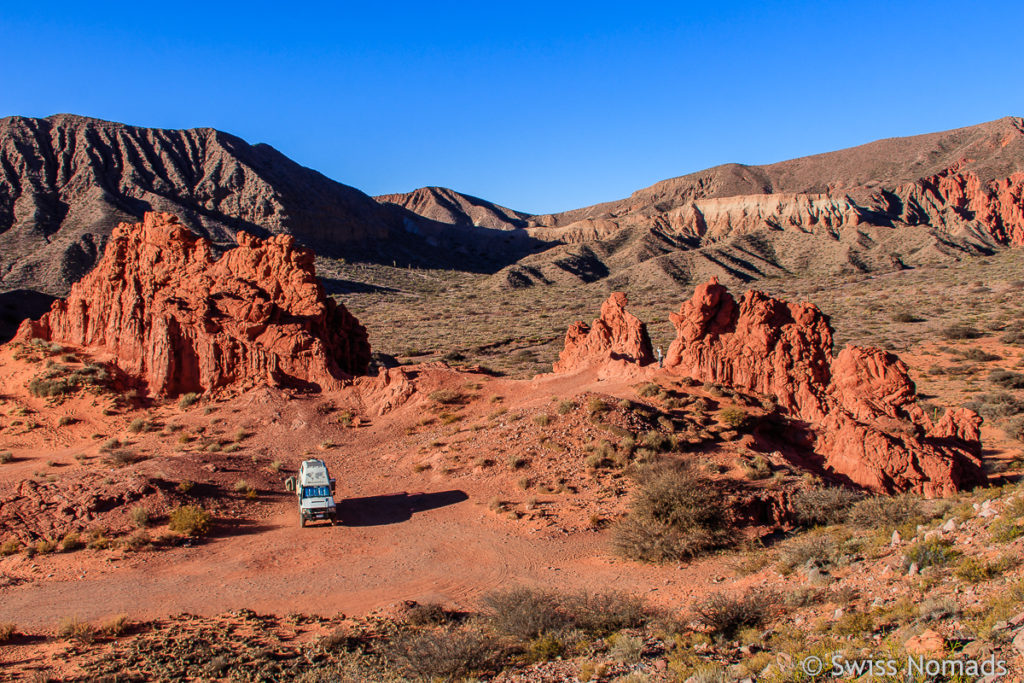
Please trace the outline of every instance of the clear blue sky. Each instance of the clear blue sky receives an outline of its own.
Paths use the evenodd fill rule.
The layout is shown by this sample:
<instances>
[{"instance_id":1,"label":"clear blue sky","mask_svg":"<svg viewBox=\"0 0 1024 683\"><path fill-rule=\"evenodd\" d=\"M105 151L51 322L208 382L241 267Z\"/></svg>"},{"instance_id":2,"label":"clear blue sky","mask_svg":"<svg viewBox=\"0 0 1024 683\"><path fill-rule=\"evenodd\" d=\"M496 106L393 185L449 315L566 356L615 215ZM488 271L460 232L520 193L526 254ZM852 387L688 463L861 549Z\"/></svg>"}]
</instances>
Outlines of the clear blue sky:
<instances>
[{"instance_id":1,"label":"clear blue sky","mask_svg":"<svg viewBox=\"0 0 1024 683\"><path fill-rule=\"evenodd\" d=\"M726 162L764 163L845 147L879 138L955 128L1024 112L1023 2L865 2L537 3L361 2L144 3L75 2L5 3L0 12L0 115L44 116L64 111L146 126L177 128L211 126L275 147L301 163L374 195L440 184L530 212L558 211L622 197L658 180Z\"/></svg>"}]
</instances>

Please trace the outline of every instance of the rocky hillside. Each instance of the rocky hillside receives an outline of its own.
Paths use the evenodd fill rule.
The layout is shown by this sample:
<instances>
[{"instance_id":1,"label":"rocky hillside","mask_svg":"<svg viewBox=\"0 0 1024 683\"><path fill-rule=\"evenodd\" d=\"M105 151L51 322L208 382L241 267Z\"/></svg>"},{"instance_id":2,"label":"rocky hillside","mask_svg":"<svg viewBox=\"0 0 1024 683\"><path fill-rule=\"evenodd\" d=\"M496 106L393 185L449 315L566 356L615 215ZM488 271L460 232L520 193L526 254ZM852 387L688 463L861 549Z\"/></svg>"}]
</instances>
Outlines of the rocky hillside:
<instances>
[{"instance_id":1,"label":"rocky hillside","mask_svg":"<svg viewBox=\"0 0 1024 683\"><path fill-rule=\"evenodd\" d=\"M734 282L775 275L885 270L953 259L1024 244L1024 121L1009 117L976 126L920 136L884 140L845 150L761 166L730 164L663 181L621 200L557 214L530 218L530 234L540 240L562 244L507 268L495 278L498 285L512 287L578 279L585 282L613 276L612 285L691 283L715 275Z\"/></svg>"},{"instance_id":2,"label":"rocky hillside","mask_svg":"<svg viewBox=\"0 0 1024 683\"><path fill-rule=\"evenodd\" d=\"M236 231L243 229L259 236L287 232L303 243L335 254L341 246L388 238L397 219L368 196L297 164L266 144L251 145L234 136L212 129L166 130L142 128L71 115L57 115L42 119L15 117L0 119L0 288L8 290L20 287L60 295L94 265L112 229L120 222L139 220L146 211L168 211L180 216L187 227L216 242L229 242Z\"/></svg>"}]
</instances>

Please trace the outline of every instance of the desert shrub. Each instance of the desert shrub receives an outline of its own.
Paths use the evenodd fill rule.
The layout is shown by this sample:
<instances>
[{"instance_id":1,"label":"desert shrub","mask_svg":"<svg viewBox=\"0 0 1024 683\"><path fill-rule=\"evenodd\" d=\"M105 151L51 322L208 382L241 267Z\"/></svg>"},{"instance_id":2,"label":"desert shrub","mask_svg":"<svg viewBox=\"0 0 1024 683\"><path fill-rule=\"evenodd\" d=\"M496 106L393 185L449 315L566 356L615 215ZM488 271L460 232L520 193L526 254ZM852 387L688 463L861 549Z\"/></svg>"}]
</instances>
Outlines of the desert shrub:
<instances>
[{"instance_id":1,"label":"desert shrub","mask_svg":"<svg viewBox=\"0 0 1024 683\"><path fill-rule=\"evenodd\" d=\"M987 530L993 541L1000 543L1006 543L1014 540L1024 535L1024 526L1011 519L1001 518L992 522Z\"/></svg>"},{"instance_id":2,"label":"desert shrub","mask_svg":"<svg viewBox=\"0 0 1024 683\"><path fill-rule=\"evenodd\" d=\"M524 640L535 639L545 633L567 628L576 628L589 634L602 636L624 629L642 626L647 621L648 613L642 599L620 592L591 593L583 592L562 594L528 587L517 587L490 593L484 599L487 619L496 631Z\"/></svg>"},{"instance_id":3,"label":"desert shrub","mask_svg":"<svg viewBox=\"0 0 1024 683\"><path fill-rule=\"evenodd\" d=\"M409 608L405 614L405 621L410 625L417 626L438 625L442 625L453 621L454 615L438 603L417 603Z\"/></svg>"},{"instance_id":4,"label":"desert shrub","mask_svg":"<svg viewBox=\"0 0 1024 683\"><path fill-rule=\"evenodd\" d=\"M484 596L483 601L488 621L499 632L525 640L533 639L546 632L568 625L569 619L561 608L555 594L546 591L525 587L516 587L508 589L492 592Z\"/></svg>"},{"instance_id":5,"label":"desert shrub","mask_svg":"<svg viewBox=\"0 0 1024 683\"><path fill-rule=\"evenodd\" d=\"M76 617L65 617L58 625L56 632L57 637L67 640L87 644L92 643L95 639L96 633L96 629L92 624L82 621Z\"/></svg>"},{"instance_id":6,"label":"desert shrub","mask_svg":"<svg viewBox=\"0 0 1024 683\"><path fill-rule=\"evenodd\" d=\"M570 594L563 597L561 603L573 626L592 634L603 635L624 629L639 627L645 623L648 615L647 609L640 598L626 593L625 592L591 593L585 592Z\"/></svg>"},{"instance_id":7,"label":"desert shrub","mask_svg":"<svg viewBox=\"0 0 1024 683\"><path fill-rule=\"evenodd\" d=\"M5 464L11 462L13 459L13 454L9 451L0 451L0 464Z\"/></svg>"},{"instance_id":8,"label":"desert shrub","mask_svg":"<svg viewBox=\"0 0 1024 683\"><path fill-rule=\"evenodd\" d=\"M765 589L753 588L740 594L714 593L696 603L692 608L695 619L715 636L730 639L742 628L755 628L761 626L778 606L780 602L778 594Z\"/></svg>"},{"instance_id":9,"label":"desert shrub","mask_svg":"<svg viewBox=\"0 0 1024 683\"><path fill-rule=\"evenodd\" d=\"M893 321L899 323L913 323L924 322L925 319L912 313L905 311L896 312L892 317Z\"/></svg>"},{"instance_id":10,"label":"desert shrub","mask_svg":"<svg viewBox=\"0 0 1024 683\"><path fill-rule=\"evenodd\" d=\"M760 455L755 456L741 461L741 466L746 476L751 479L764 479L772 476L772 469L768 460L764 457Z\"/></svg>"},{"instance_id":11,"label":"desert shrub","mask_svg":"<svg viewBox=\"0 0 1024 683\"><path fill-rule=\"evenodd\" d=\"M904 569L908 569L911 565L915 564L920 568L931 566L943 566L960 555L948 540L942 539L932 539L924 541L917 542L906 549L903 560Z\"/></svg>"},{"instance_id":12,"label":"desert shrub","mask_svg":"<svg viewBox=\"0 0 1024 683\"><path fill-rule=\"evenodd\" d=\"M446 389L442 389L431 392L428 396L429 399L437 404L448 405L459 403L463 398L463 394L456 390Z\"/></svg>"},{"instance_id":13,"label":"desert shrub","mask_svg":"<svg viewBox=\"0 0 1024 683\"><path fill-rule=\"evenodd\" d=\"M272 471L277 472L281 470L283 466L283 462L279 460L273 460L268 466Z\"/></svg>"},{"instance_id":14,"label":"desert shrub","mask_svg":"<svg viewBox=\"0 0 1024 683\"><path fill-rule=\"evenodd\" d=\"M869 613L865 612L849 611L842 615L842 617L832 625L832 632L840 636L859 636L870 635L875 630L875 621L873 616Z\"/></svg>"},{"instance_id":15,"label":"desert shrub","mask_svg":"<svg viewBox=\"0 0 1024 683\"><path fill-rule=\"evenodd\" d=\"M977 362L988 362L1001 360L1001 356L987 352L981 349L972 347L961 352L962 357L966 360Z\"/></svg>"},{"instance_id":16,"label":"desert shrub","mask_svg":"<svg viewBox=\"0 0 1024 683\"><path fill-rule=\"evenodd\" d=\"M729 406L718 412L718 417L721 422L734 428L738 428L744 425L748 418L747 412L743 409L737 406Z\"/></svg>"},{"instance_id":17,"label":"desert shrub","mask_svg":"<svg viewBox=\"0 0 1024 683\"><path fill-rule=\"evenodd\" d=\"M951 340L962 340L975 339L984 335L981 332L972 326L960 323L956 323L947 326L942 329L940 333L943 338Z\"/></svg>"},{"instance_id":18,"label":"desert shrub","mask_svg":"<svg viewBox=\"0 0 1024 683\"><path fill-rule=\"evenodd\" d=\"M131 450L122 448L117 448L108 452L105 459L109 464L118 467L122 467L139 462L147 458L146 456Z\"/></svg>"},{"instance_id":19,"label":"desert shrub","mask_svg":"<svg viewBox=\"0 0 1024 683\"><path fill-rule=\"evenodd\" d=\"M254 488L244 479L238 479L233 485L233 491L237 493L246 493Z\"/></svg>"},{"instance_id":20,"label":"desert shrub","mask_svg":"<svg viewBox=\"0 0 1024 683\"><path fill-rule=\"evenodd\" d=\"M627 515L616 524L613 535L613 548L618 554L631 559L652 562L680 561L694 557L724 545L728 536L726 521L727 511L723 496L717 485L698 470L684 465L663 465L645 467L637 472L638 486L633 495Z\"/></svg>"},{"instance_id":21,"label":"desert shrub","mask_svg":"<svg viewBox=\"0 0 1024 683\"><path fill-rule=\"evenodd\" d=\"M1024 412L1024 402L1008 392L998 392L987 394L980 394L973 400L963 405L990 419L1013 416Z\"/></svg>"},{"instance_id":22,"label":"desert shrub","mask_svg":"<svg viewBox=\"0 0 1024 683\"><path fill-rule=\"evenodd\" d=\"M970 583L978 583L990 580L1000 575L1006 568L1002 563L984 561L974 557L967 557L962 559L954 569L955 576L961 580Z\"/></svg>"},{"instance_id":23,"label":"desert shrub","mask_svg":"<svg viewBox=\"0 0 1024 683\"><path fill-rule=\"evenodd\" d=\"M184 410L189 408L196 404L201 399L200 394L193 392L189 392L181 396L178 402L179 407Z\"/></svg>"},{"instance_id":24,"label":"desert shrub","mask_svg":"<svg viewBox=\"0 0 1024 683\"><path fill-rule=\"evenodd\" d=\"M0 556L9 556L17 553L22 549L22 544L20 540L12 537L0 544Z\"/></svg>"},{"instance_id":25,"label":"desert shrub","mask_svg":"<svg viewBox=\"0 0 1024 683\"><path fill-rule=\"evenodd\" d=\"M149 431L150 427L150 423L145 419L140 417L141 418L135 418L128 426L128 430L133 433L139 433Z\"/></svg>"},{"instance_id":26,"label":"desert shrub","mask_svg":"<svg viewBox=\"0 0 1024 683\"><path fill-rule=\"evenodd\" d=\"M640 386L636 389L638 395L642 397L653 397L661 393L662 389L657 383L648 383Z\"/></svg>"},{"instance_id":27,"label":"desert shrub","mask_svg":"<svg viewBox=\"0 0 1024 683\"><path fill-rule=\"evenodd\" d=\"M1017 346L1024 346L1024 326L1017 325L1006 332L1007 333L998 338L1003 344L1013 344Z\"/></svg>"},{"instance_id":28,"label":"desert shrub","mask_svg":"<svg viewBox=\"0 0 1024 683\"><path fill-rule=\"evenodd\" d=\"M672 450L675 445L675 441L671 436L655 430L650 430L641 434L639 442L641 446L656 452L667 452Z\"/></svg>"},{"instance_id":29,"label":"desert shrub","mask_svg":"<svg viewBox=\"0 0 1024 683\"><path fill-rule=\"evenodd\" d=\"M849 510L864 496L854 491L839 487L800 489L791 500L795 521L806 527L821 525L838 524L846 520Z\"/></svg>"},{"instance_id":30,"label":"desert shrub","mask_svg":"<svg viewBox=\"0 0 1024 683\"><path fill-rule=\"evenodd\" d=\"M909 495L898 495L896 496L873 496L865 498L852 506L849 516L849 521L856 526L867 529L874 528L892 529L907 524L911 524L923 521L924 517L919 499L913 497Z\"/></svg>"},{"instance_id":31,"label":"desert shrub","mask_svg":"<svg viewBox=\"0 0 1024 683\"><path fill-rule=\"evenodd\" d=\"M643 652L644 640L642 637L619 633L611 638L608 654L612 660L622 663L635 663L639 661Z\"/></svg>"},{"instance_id":32,"label":"desert shrub","mask_svg":"<svg viewBox=\"0 0 1024 683\"><path fill-rule=\"evenodd\" d=\"M800 567L809 567L826 568L836 563L842 553L842 543L834 535L825 533L811 533L794 537L780 546L778 567L781 572L788 573Z\"/></svg>"},{"instance_id":33,"label":"desert shrub","mask_svg":"<svg viewBox=\"0 0 1024 683\"><path fill-rule=\"evenodd\" d=\"M590 397L587 402L587 409L590 414L597 414L605 412L610 409L609 408L608 404L602 399L598 397Z\"/></svg>"},{"instance_id":34,"label":"desert shrub","mask_svg":"<svg viewBox=\"0 0 1024 683\"><path fill-rule=\"evenodd\" d=\"M554 660L562 655L565 650L565 645L562 641L556 634L548 632L536 638L529 643L526 649L526 657L529 662L542 662Z\"/></svg>"},{"instance_id":35,"label":"desert shrub","mask_svg":"<svg viewBox=\"0 0 1024 683\"><path fill-rule=\"evenodd\" d=\"M385 656L403 675L416 679L430 681L438 679L453 680L470 675L489 666L495 653L494 646L484 634L472 628L453 628L427 633L408 633L392 639L385 648Z\"/></svg>"},{"instance_id":36,"label":"desert shrub","mask_svg":"<svg viewBox=\"0 0 1024 683\"><path fill-rule=\"evenodd\" d=\"M180 493L184 494L188 494L195 487L195 482L188 480L183 480L178 483L176 488Z\"/></svg>"},{"instance_id":37,"label":"desert shrub","mask_svg":"<svg viewBox=\"0 0 1024 683\"><path fill-rule=\"evenodd\" d=\"M149 548L152 543L151 537L147 531L143 529L139 529L128 536L121 539L120 544L123 549L130 551L138 551Z\"/></svg>"},{"instance_id":38,"label":"desert shrub","mask_svg":"<svg viewBox=\"0 0 1024 683\"><path fill-rule=\"evenodd\" d=\"M59 417L57 425L62 427L71 425L77 422L77 420L74 416L67 415Z\"/></svg>"},{"instance_id":39,"label":"desert shrub","mask_svg":"<svg viewBox=\"0 0 1024 683\"><path fill-rule=\"evenodd\" d=\"M201 537L208 533L212 519L210 513L197 505L183 505L171 511L169 529L192 537Z\"/></svg>"},{"instance_id":40,"label":"desert shrub","mask_svg":"<svg viewBox=\"0 0 1024 683\"><path fill-rule=\"evenodd\" d=\"M0 644L9 643L18 633L15 623L6 622L4 623L0 623Z\"/></svg>"},{"instance_id":41,"label":"desert shrub","mask_svg":"<svg viewBox=\"0 0 1024 683\"><path fill-rule=\"evenodd\" d=\"M81 539L78 533L70 532L64 536L60 543L60 548L62 552L71 552L83 548L85 544Z\"/></svg>"},{"instance_id":42,"label":"desert shrub","mask_svg":"<svg viewBox=\"0 0 1024 683\"><path fill-rule=\"evenodd\" d=\"M149 526L150 520L150 513L146 508L139 506L133 508L130 513L131 519L137 528L145 528Z\"/></svg>"},{"instance_id":43,"label":"desert shrub","mask_svg":"<svg viewBox=\"0 0 1024 683\"><path fill-rule=\"evenodd\" d=\"M99 628L99 632L108 637L118 637L124 635L130 629L131 624L126 614L122 614L114 617L103 623Z\"/></svg>"},{"instance_id":44,"label":"desert shrub","mask_svg":"<svg viewBox=\"0 0 1024 683\"><path fill-rule=\"evenodd\" d=\"M51 539L39 539L33 547L35 553L42 555L53 553L58 548L58 543Z\"/></svg>"},{"instance_id":45,"label":"desert shrub","mask_svg":"<svg viewBox=\"0 0 1024 683\"><path fill-rule=\"evenodd\" d=\"M557 405L557 411L559 415L565 415L571 412L576 409L576 405L573 401L569 400L560 400Z\"/></svg>"},{"instance_id":46,"label":"desert shrub","mask_svg":"<svg viewBox=\"0 0 1024 683\"><path fill-rule=\"evenodd\" d=\"M533 421L537 426L544 427L550 425L552 419L550 415L545 414L541 414L534 417Z\"/></svg>"},{"instance_id":47,"label":"desert shrub","mask_svg":"<svg viewBox=\"0 0 1024 683\"><path fill-rule=\"evenodd\" d=\"M1003 369L996 369L991 372L988 377L989 381L998 385L1006 389L1020 389L1024 388L1024 374L1010 371Z\"/></svg>"}]
</instances>

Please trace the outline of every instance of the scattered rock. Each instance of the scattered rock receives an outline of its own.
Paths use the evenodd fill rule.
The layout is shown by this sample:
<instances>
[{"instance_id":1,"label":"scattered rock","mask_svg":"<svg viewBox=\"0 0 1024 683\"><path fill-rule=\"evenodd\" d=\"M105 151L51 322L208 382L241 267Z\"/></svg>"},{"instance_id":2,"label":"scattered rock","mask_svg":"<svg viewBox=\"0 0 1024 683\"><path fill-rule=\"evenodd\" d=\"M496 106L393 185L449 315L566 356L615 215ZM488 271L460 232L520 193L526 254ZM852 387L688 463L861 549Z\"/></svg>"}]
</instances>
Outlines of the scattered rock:
<instances>
[{"instance_id":1,"label":"scattered rock","mask_svg":"<svg viewBox=\"0 0 1024 683\"><path fill-rule=\"evenodd\" d=\"M944 652L946 643L945 639L942 635L931 629L928 629L918 635L911 638L905 643L904 648L909 655L923 655L936 654Z\"/></svg>"}]
</instances>

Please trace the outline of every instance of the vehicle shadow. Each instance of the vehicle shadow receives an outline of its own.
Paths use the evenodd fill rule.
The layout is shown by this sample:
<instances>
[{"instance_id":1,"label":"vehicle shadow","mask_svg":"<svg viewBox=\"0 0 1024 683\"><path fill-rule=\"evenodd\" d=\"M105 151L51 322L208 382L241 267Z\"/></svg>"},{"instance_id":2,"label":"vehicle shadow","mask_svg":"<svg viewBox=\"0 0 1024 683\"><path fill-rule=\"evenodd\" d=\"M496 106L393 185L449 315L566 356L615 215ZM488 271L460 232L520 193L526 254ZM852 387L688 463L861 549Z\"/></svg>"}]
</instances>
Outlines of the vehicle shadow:
<instances>
[{"instance_id":1,"label":"vehicle shadow","mask_svg":"<svg viewBox=\"0 0 1024 683\"><path fill-rule=\"evenodd\" d=\"M338 512L341 523L347 526L373 526L393 524L408 521L414 513L427 511L459 503L468 500L468 495L460 489L429 493L403 493L350 499L337 501Z\"/></svg>"}]
</instances>

